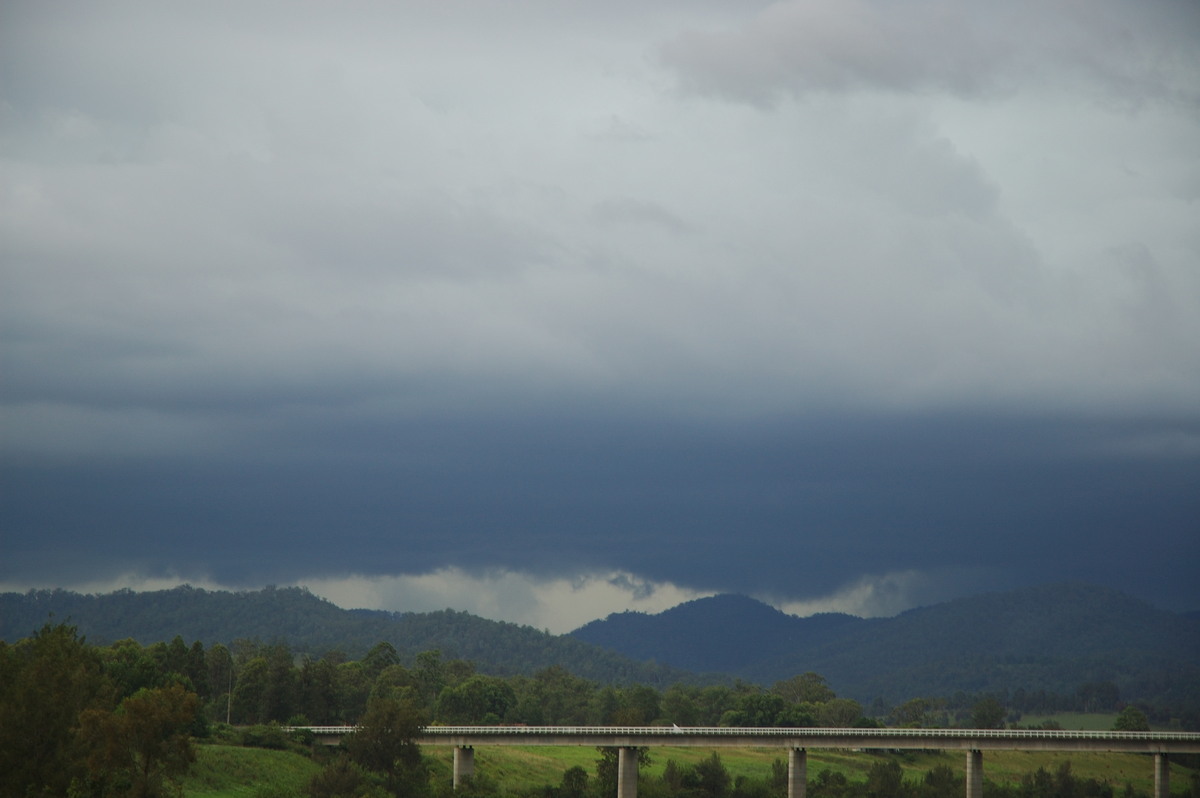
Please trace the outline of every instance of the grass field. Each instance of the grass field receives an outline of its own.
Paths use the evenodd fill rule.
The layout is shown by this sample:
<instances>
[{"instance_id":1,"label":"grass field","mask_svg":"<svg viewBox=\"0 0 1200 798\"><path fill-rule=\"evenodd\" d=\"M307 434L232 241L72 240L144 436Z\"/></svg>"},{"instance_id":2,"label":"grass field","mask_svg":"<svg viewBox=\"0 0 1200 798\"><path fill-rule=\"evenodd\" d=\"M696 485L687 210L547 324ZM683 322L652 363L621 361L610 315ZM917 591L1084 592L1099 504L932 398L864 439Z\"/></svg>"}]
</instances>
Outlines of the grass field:
<instances>
[{"instance_id":1,"label":"grass field","mask_svg":"<svg viewBox=\"0 0 1200 798\"><path fill-rule=\"evenodd\" d=\"M300 753L220 745L202 745L197 747L198 759L183 783L185 798L270 798L302 795L303 786L322 766ZM1119 790L1127 783L1149 793L1153 783L1153 765L1150 756L1130 754L1043 752L985 752L984 776L997 783L1012 784L1041 767L1052 773L1068 761L1076 778L1105 780ZM580 765L594 778L599 753L592 747L480 747L475 750L475 773L494 783L502 795L560 783L565 770ZM870 766L884 757L895 757L904 771L906 780L917 780L942 763L962 774L966 755L960 752L916 751L891 754L864 752L815 750L808 754L808 775L811 780L826 769L843 774L852 781L864 782ZM642 776L661 776L669 759L680 765L694 765L716 752L733 778L769 779L775 759L787 762L785 749L710 749L690 748L651 748L651 764ZM452 749L428 746L424 750L434 780L449 785L452 773ZM1171 779L1176 788L1189 783L1190 771L1173 764Z\"/></svg>"},{"instance_id":2,"label":"grass field","mask_svg":"<svg viewBox=\"0 0 1200 798\"><path fill-rule=\"evenodd\" d=\"M1059 713L1051 715L1024 715L1018 723L1022 726L1029 726L1040 725L1047 721L1057 722L1063 729L1069 730L1103 731L1112 729L1117 717L1116 713L1105 714L1099 713Z\"/></svg>"},{"instance_id":3,"label":"grass field","mask_svg":"<svg viewBox=\"0 0 1200 798\"><path fill-rule=\"evenodd\" d=\"M1153 765L1150 756L1131 754L1040 752L986 752L984 756L984 777L999 783L1016 784L1025 775L1043 767L1052 773L1068 761L1075 776L1107 781L1119 789L1127 783L1147 792L1153 785ZM567 768L578 765L594 776L598 754L593 747L531 747L477 748L475 754L476 774L485 774L496 783L501 792L519 791L534 785L558 784ZM894 754L842 751L809 751L807 768L810 780L825 769L844 774L852 781L865 781L867 770L883 756L893 756L900 764L907 780L917 780L937 765L945 764L961 774L965 767L965 754L960 752L918 751ZM643 775L660 776L669 759L681 765L693 765L709 756L715 750L731 775L760 779L770 778L774 759L786 760L786 751L780 749L710 749L690 748L651 748L651 765ZM437 776L449 781L452 770L450 750L426 748L426 756L435 762ZM1190 770L1172 765L1172 782L1177 785L1188 784Z\"/></svg>"},{"instance_id":4,"label":"grass field","mask_svg":"<svg viewBox=\"0 0 1200 798\"><path fill-rule=\"evenodd\" d=\"M277 789L279 795L299 795L313 774L320 769L320 765L304 755L292 752L222 745L199 745L197 749L197 760L182 783L184 798L252 798L265 792L266 788Z\"/></svg>"}]
</instances>

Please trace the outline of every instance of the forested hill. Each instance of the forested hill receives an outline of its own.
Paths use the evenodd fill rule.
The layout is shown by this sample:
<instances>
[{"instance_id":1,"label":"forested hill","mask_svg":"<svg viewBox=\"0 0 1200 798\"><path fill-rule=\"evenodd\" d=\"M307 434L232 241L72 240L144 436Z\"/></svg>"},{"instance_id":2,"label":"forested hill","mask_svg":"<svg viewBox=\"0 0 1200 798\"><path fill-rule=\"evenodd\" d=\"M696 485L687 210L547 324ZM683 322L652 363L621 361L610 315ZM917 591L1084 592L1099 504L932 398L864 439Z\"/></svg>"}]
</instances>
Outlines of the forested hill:
<instances>
[{"instance_id":1,"label":"forested hill","mask_svg":"<svg viewBox=\"0 0 1200 798\"><path fill-rule=\"evenodd\" d=\"M950 695L956 692L1046 691L1071 694L1087 682L1115 682L1124 697L1175 706L1200 706L1200 622L1183 615L1165 612L1113 589L1078 584L1046 586L970 597L905 612L893 618L863 619L843 615L789 616L748 598L724 596L695 600L654 616L622 612L577 629L572 636L630 655L696 671L718 670L751 681L768 684L811 669L826 676L839 695L893 702L920 695Z\"/></svg>"},{"instance_id":2,"label":"forested hill","mask_svg":"<svg viewBox=\"0 0 1200 798\"><path fill-rule=\"evenodd\" d=\"M557 636L526 626L488 620L453 610L424 613L396 613L362 610L345 610L300 588L273 588L242 592L210 591L185 586L163 591L136 593L128 590L102 595L86 595L60 590L0 594L0 639L12 642L27 636L48 622L70 622L92 643L105 644L130 637L145 645L181 636L186 642L231 643L239 639L287 643L294 652L320 656L335 649L357 659L380 641L390 642L406 660L423 651L440 650L445 657L474 661L481 671L495 675L530 674L556 664L579 676L606 684L643 684L661 687L680 681L696 681L690 674L667 666L638 662L621 654L566 636Z\"/></svg>"},{"instance_id":3,"label":"forested hill","mask_svg":"<svg viewBox=\"0 0 1200 798\"><path fill-rule=\"evenodd\" d=\"M872 625L871 621L844 614L821 614L805 618L794 617L747 596L726 594L686 602L656 615L634 612L618 613L590 623L570 634L580 640L613 649L638 660L655 660L698 672L741 673L751 666L813 649L846 633L856 633Z\"/></svg>"},{"instance_id":4,"label":"forested hill","mask_svg":"<svg viewBox=\"0 0 1200 798\"><path fill-rule=\"evenodd\" d=\"M619 613L561 637L519 625L486 620L464 612L398 613L342 609L297 587L236 593L185 587L156 592L83 595L58 590L0 594L0 638L11 642L27 636L47 622L70 622L94 644L132 638L146 645L180 636L187 642L232 643L240 639L287 643L294 652L319 656L333 649L359 658L378 642L390 642L406 661L423 651L440 650L446 657L473 661L481 672L497 675L530 674L554 665L601 684L642 684L662 688L673 683L741 679L766 686L812 670L824 676L838 695L868 703L878 698L888 705L918 696L952 696L958 692L1076 694L1085 684L1115 684L1123 700L1146 702L1155 706L1200 709L1200 620L1162 611L1117 591L1085 585L1058 585L976 596L912 610L892 618L866 619L832 613L799 619L744 596L720 596L689 602L659 614Z\"/></svg>"}]
</instances>

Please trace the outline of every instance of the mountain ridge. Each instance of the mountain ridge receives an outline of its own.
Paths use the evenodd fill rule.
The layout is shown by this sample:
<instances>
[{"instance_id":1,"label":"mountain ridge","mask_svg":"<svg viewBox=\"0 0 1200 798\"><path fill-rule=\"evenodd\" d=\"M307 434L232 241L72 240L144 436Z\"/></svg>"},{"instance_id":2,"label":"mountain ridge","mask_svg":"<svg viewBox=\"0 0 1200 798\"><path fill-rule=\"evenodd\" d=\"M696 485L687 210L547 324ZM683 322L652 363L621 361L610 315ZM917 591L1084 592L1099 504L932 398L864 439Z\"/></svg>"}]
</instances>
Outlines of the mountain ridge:
<instances>
[{"instance_id":1,"label":"mountain ridge","mask_svg":"<svg viewBox=\"0 0 1200 798\"><path fill-rule=\"evenodd\" d=\"M582 641L507 622L489 620L450 609L425 613L343 609L301 587L268 587L258 591L210 591L185 585L167 590L138 593L128 590L96 595L52 590L0 594L0 640L14 641L29 635L48 622L68 622L93 643L105 644L129 637L143 644L169 640L177 635L209 645L243 639L287 643L295 653L317 656L338 649L352 657L363 656L376 642L387 641L407 657L436 648L448 657L473 660L495 675L527 674L549 665L560 665L582 677L602 682L663 685L695 676L667 666L639 662Z\"/></svg>"},{"instance_id":2,"label":"mountain ridge","mask_svg":"<svg viewBox=\"0 0 1200 798\"><path fill-rule=\"evenodd\" d=\"M678 647L670 636L680 631L669 611L635 620L619 613L578 628L572 636L633 656L702 672L721 666L720 671L753 682L768 684L808 670L824 674L839 694L896 701L923 694L944 694L960 690L996 693L1021 689L1072 692L1085 681L1111 681L1121 684L1124 695L1156 697L1164 701L1200 703L1200 692L1189 685L1200 684L1200 623L1185 615L1165 612L1115 589L1076 583L1062 583L1002 592L984 593L911 609L889 618L790 616L776 610L771 621L790 644L737 650L726 645L729 638L712 629ZM737 626L740 638L772 634L769 628L754 625L761 609L730 618L728 601L712 612L703 612L709 599L690 601L690 613Z\"/></svg>"},{"instance_id":3,"label":"mountain ridge","mask_svg":"<svg viewBox=\"0 0 1200 798\"><path fill-rule=\"evenodd\" d=\"M145 645L179 635L188 640L230 643L239 638L288 643L295 653L317 656L337 648L356 658L381 641L390 642L406 659L435 648L448 657L472 660L481 671L502 676L529 675L554 664L598 683L651 685L733 683L736 679L768 686L809 670L821 674L840 696L889 704L920 696L949 696L957 692L1007 694L1018 691L1072 694L1087 682L1112 682L1124 699L1200 709L1200 621L1185 614L1168 613L1114 589L1088 585L1062 584L970 596L906 611L886 619L828 613L800 618L745 596L729 594L688 601L657 614L615 613L563 636L453 610L423 613L341 608L299 587L239 592L211 591L185 586L165 591L84 595L61 590L0 594L0 639L11 641L27 636L48 621L69 621L93 642L104 643L132 637Z\"/></svg>"}]
</instances>

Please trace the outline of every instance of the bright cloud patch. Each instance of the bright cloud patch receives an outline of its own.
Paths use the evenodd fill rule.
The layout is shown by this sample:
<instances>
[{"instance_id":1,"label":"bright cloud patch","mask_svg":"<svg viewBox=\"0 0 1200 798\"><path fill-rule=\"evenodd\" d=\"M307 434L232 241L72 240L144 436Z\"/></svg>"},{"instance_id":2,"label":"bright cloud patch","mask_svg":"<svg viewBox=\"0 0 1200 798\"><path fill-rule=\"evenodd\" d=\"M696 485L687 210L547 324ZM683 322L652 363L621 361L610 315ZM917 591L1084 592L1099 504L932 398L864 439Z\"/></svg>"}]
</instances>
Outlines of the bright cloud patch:
<instances>
[{"instance_id":1,"label":"bright cloud patch","mask_svg":"<svg viewBox=\"0 0 1200 798\"><path fill-rule=\"evenodd\" d=\"M864 577L828 595L819 598L780 602L777 606L784 612L803 617L819 613L844 613L861 617L890 617L914 606L917 595L930 586L926 575L918 571L911 570Z\"/></svg>"},{"instance_id":2,"label":"bright cloud patch","mask_svg":"<svg viewBox=\"0 0 1200 798\"><path fill-rule=\"evenodd\" d=\"M517 572L501 570L475 574L456 568L444 568L430 574L307 580L301 582L309 589L343 607L425 612L451 608L491 619L512 622L562 634L608 614L628 610L657 613L683 602L712 594L683 588L669 583L651 582L627 573L614 572L563 578L542 579Z\"/></svg>"}]
</instances>

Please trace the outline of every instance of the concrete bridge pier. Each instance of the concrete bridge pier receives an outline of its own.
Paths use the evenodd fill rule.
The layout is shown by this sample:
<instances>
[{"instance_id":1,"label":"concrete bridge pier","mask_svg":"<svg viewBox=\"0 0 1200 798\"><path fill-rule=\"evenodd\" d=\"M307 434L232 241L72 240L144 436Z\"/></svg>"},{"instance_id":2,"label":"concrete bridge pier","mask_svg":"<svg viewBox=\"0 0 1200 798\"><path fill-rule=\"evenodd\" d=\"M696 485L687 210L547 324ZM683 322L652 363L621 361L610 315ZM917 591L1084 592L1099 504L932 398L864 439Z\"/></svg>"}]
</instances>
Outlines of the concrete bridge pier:
<instances>
[{"instance_id":1,"label":"concrete bridge pier","mask_svg":"<svg viewBox=\"0 0 1200 798\"><path fill-rule=\"evenodd\" d=\"M638 766L638 748L622 747L618 750L618 783L617 798L636 798L637 792Z\"/></svg>"},{"instance_id":2,"label":"concrete bridge pier","mask_svg":"<svg viewBox=\"0 0 1200 798\"><path fill-rule=\"evenodd\" d=\"M982 750L969 750L967 754L966 767L966 798L983 798L983 757Z\"/></svg>"},{"instance_id":3,"label":"concrete bridge pier","mask_svg":"<svg viewBox=\"0 0 1200 798\"><path fill-rule=\"evenodd\" d=\"M807 756L806 749L800 748L789 748L787 794L788 798L805 798L806 794L807 774Z\"/></svg>"},{"instance_id":4,"label":"concrete bridge pier","mask_svg":"<svg viewBox=\"0 0 1200 798\"><path fill-rule=\"evenodd\" d=\"M453 786L456 790L463 780L471 778L474 773L474 752L472 746L455 746L453 753Z\"/></svg>"},{"instance_id":5,"label":"concrete bridge pier","mask_svg":"<svg viewBox=\"0 0 1200 798\"><path fill-rule=\"evenodd\" d=\"M1162 753L1156 753L1154 756L1154 798L1170 798L1169 773L1169 763L1167 755Z\"/></svg>"}]
</instances>

